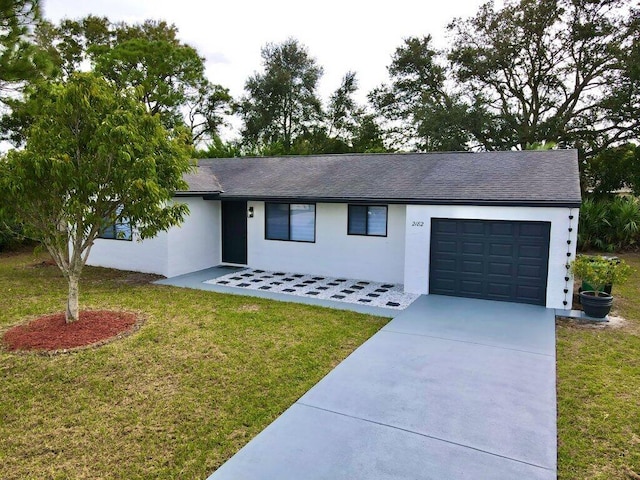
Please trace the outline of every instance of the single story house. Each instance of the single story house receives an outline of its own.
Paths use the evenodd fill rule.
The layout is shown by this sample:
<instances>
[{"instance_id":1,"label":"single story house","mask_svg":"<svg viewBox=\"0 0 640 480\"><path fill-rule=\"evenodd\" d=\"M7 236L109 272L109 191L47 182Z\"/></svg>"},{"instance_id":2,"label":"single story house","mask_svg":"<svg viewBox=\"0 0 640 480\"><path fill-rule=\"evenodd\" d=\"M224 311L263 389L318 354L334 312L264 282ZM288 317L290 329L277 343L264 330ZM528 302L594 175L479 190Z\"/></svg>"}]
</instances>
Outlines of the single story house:
<instances>
[{"instance_id":1,"label":"single story house","mask_svg":"<svg viewBox=\"0 0 640 480\"><path fill-rule=\"evenodd\" d=\"M174 276L221 265L239 265L259 269L403 284L406 293L439 294L536 304L558 309L570 305L573 288L567 264L575 257L579 208L581 203L577 150L372 154L210 159L200 160L196 172L185 176L190 190L177 192L174 201L187 203L191 213L182 225L143 242L104 238L96 241L87 263L94 265Z\"/></svg>"}]
</instances>

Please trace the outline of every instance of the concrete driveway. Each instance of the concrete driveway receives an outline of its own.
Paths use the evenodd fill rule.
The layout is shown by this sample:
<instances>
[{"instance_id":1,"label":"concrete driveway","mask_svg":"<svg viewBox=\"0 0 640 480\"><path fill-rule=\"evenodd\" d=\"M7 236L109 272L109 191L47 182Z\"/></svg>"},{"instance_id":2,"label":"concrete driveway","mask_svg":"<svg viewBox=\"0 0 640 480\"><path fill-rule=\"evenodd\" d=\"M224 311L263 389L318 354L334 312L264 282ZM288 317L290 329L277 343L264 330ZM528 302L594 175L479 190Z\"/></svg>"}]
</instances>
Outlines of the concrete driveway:
<instances>
[{"instance_id":1,"label":"concrete driveway","mask_svg":"<svg viewBox=\"0 0 640 480\"><path fill-rule=\"evenodd\" d=\"M263 479L478 479L556 479L555 316L553 310L535 306L429 295L421 297L353 353L210 477L214 480Z\"/></svg>"}]
</instances>

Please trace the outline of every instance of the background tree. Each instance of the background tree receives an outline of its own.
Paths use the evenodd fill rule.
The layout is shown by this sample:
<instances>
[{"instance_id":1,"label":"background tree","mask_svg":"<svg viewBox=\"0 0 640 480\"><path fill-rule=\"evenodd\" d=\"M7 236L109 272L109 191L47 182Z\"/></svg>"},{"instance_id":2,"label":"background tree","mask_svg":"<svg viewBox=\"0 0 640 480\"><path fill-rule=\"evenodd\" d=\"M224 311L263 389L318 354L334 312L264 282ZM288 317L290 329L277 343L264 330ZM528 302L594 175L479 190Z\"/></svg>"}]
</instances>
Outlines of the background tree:
<instances>
[{"instance_id":1,"label":"background tree","mask_svg":"<svg viewBox=\"0 0 640 480\"><path fill-rule=\"evenodd\" d=\"M290 38L281 44L267 44L262 50L263 72L252 75L245 84L246 95L240 102L239 109L244 125L242 132L243 143L254 148L272 144L280 144L283 153L289 154L296 138L311 130L312 126L316 125L321 115L322 107L316 91L318 82L323 72L304 46L294 39Z\"/></svg>"},{"instance_id":2,"label":"background tree","mask_svg":"<svg viewBox=\"0 0 640 480\"><path fill-rule=\"evenodd\" d=\"M362 113L363 110L357 103L354 96L358 89L358 83L355 72L349 71L344 76L339 87L330 97L326 116L327 130L327 137L339 139L346 145L350 144L354 132L358 124L358 118Z\"/></svg>"},{"instance_id":3,"label":"background tree","mask_svg":"<svg viewBox=\"0 0 640 480\"><path fill-rule=\"evenodd\" d=\"M33 31L36 25L40 20L40 2L36 0L2 0L0 4L0 102L5 104L16 98L16 94L21 92L26 82L31 81L47 72L49 65L46 56L36 48L32 36Z\"/></svg>"},{"instance_id":4,"label":"background tree","mask_svg":"<svg viewBox=\"0 0 640 480\"><path fill-rule=\"evenodd\" d=\"M230 112L231 98L227 90L208 81L205 75L204 62L195 49L179 40L177 28L162 21L147 21L141 24L112 23L105 17L89 16L81 20L62 20L58 26L44 21L36 31L37 43L48 55L55 67L57 79L64 80L74 73L92 68L119 88L139 88L149 112L160 116L165 126L171 128L179 124L184 124L191 128L195 142L210 139L219 134L219 129ZM17 107L12 118L5 118L0 126L7 137L17 145L24 141L24 132L34 117L24 104Z\"/></svg>"},{"instance_id":5,"label":"background tree","mask_svg":"<svg viewBox=\"0 0 640 480\"><path fill-rule=\"evenodd\" d=\"M101 17L91 15L80 19L63 19L57 25L47 20L41 21L35 31L35 39L40 49L47 52L55 68L55 77L59 80L66 80L73 74L87 69L93 63L96 47L100 51L104 51L113 46L115 39L114 26L107 17Z\"/></svg>"},{"instance_id":6,"label":"background tree","mask_svg":"<svg viewBox=\"0 0 640 480\"><path fill-rule=\"evenodd\" d=\"M610 126L610 144L615 143L621 140L630 139L637 142L640 138L640 75L640 9L632 10L627 22L628 36L631 42L629 48L625 48L618 51L619 61L619 69L615 71L611 78L613 82L606 91L607 93L600 105L606 118L605 124Z\"/></svg>"},{"instance_id":7,"label":"background tree","mask_svg":"<svg viewBox=\"0 0 640 480\"><path fill-rule=\"evenodd\" d=\"M600 152L586 162L584 169L584 178L587 183L584 189L588 191L595 197L606 197L619 190L628 189L636 195L640 195L640 148L633 144L629 143L615 147L611 147Z\"/></svg>"},{"instance_id":8,"label":"background tree","mask_svg":"<svg viewBox=\"0 0 640 480\"><path fill-rule=\"evenodd\" d=\"M453 39L453 46L449 54L460 92L465 94L475 122L471 123L470 133L481 147L488 150L526 147L537 142L556 142L561 145L579 146L586 156L590 156L612 144L632 138L637 135L640 118L628 116L617 123L602 100L615 96L618 89L623 87L626 53L633 41L633 28L628 21L630 4L625 0L507 0L501 9L495 10L492 2L482 6L476 15L466 20L455 19L448 27Z\"/></svg>"},{"instance_id":9,"label":"background tree","mask_svg":"<svg viewBox=\"0 0 640 480\"><path fill-rule=\"evenodd\" d=\"M382 130L375 119L375 115L368 112L367 108L356 101L355 96L358 89L358 84L356 73L350 71L345 74L340 85L329 99L328 107L325 120L327 136L335 145L334 150L324 153L373 152L385 152ZM335 148L342 146L341 150Z\"/></svg>"},{"instance_id":10,"label":"background tree","mask_svg":"<svg viewBox=\"0 0 640 480\"><path fill-rule=\"evenodd\" d=\"M180 123L182 119L181 107L187 104L188 100L197 97L204 98L201 92L210 86L205 78L203 60L194 48L182 43L177 37L177 28L166 23L149 20L139 25L116 24L113 33L114 39L112 45L93 45L88 48L95 65L95 70L120 88L135 87L141 90L142 98L150 113L160 115L166 127L172 127Z\"/></svg>"},{"instance_id":11,"label":"background tree","mask_svg":"<svg viewBox=\"0 0 640 480\"><path fill-rule=\"evenodd\" d=\"M194 144L211 143L218 139L221 126L228 125L227 119L233 112L233 99L229 92L229 90L218 85L212 84L209 80L201 83L197 90L186 97L187 113L187 125L191 131Z\"/></svg>"},{"instance_id":12,"label":"background tree","mask_svg":"<svg viewBox=\"0 0 640 480\"><path fill-rule=\"evenodd\" d=\"M240 157L246 154L245 153L239 140L223 141L220 137L216 137L206 143L204 148L198 149L195 154L197 158L229 158Z\"/></svg>"},{"instance_id":13,"label":"background tree","mask_svg":"<svg viewBox=\"0 0 640 480\"><path fill-rule=\"evenodd\" d=\"M185 205L171 203L174 191L187 187L181 176L190 169L189 135L180 130L166 131L157 116L150 115L140 98L130 89L119 89L92 74L73 74L67 82L40 86L28 100L34 103L37 114L28 132L28 139L24 150L12 150L0 165L0 184L3 194L3 204L24 222L27 235L42 242L68 281L69 289L66 313L67 322L77 321L79 312L78 285L82 270L95 240L108 223L129 222L143 240L180 222L189 210Z\"/></svg>"},{"instance_id":14,"label":"background tree","mask_svg":"<svg viewBox=\"0 0 640 480\"><path fill-rule=\"evenodd\" d=\"M446 87L448 69L439 59L439 53L432 46L432 37L428 35L420 38L412 37L405 39L402 45L396 49L388 70L391 82L387 85L382 85L369 94L369 98L378 113L387 123L386 133L392 145L412 150L429 151L438 151L465 150L470 139L466 129L468 121L467 108L453 91Z\"/></svg>"},{"instance_id":15,"label":"background tree","mask_svg":"<svg viewBox=\"0 0 640 480\"><path fill-rule=\"evenodd\" d=\"M352 151L358 153L383 153L393 151L385 145L384 138L384 133L382 128L377 121L375 113L363 113L357 117L357 124L353 133L352 140Z\"/></svg>"},{"instance_id":16,"label":"background tree","mask_svg":"<svg viewBox=\"0 0 640 480\"><path fill-rule=\"evenodd\" d=\"M343 78L340 85L330 97L326 111L322 111L318 121L295 139L289 153L301 155L320 154L336 154L372 151L385 151L381 130L378 126L372 114L368 114L365 107L360 105L354 98L358 88L358 84L355 72L347 72Z\"/></svg>"}]
</instances>

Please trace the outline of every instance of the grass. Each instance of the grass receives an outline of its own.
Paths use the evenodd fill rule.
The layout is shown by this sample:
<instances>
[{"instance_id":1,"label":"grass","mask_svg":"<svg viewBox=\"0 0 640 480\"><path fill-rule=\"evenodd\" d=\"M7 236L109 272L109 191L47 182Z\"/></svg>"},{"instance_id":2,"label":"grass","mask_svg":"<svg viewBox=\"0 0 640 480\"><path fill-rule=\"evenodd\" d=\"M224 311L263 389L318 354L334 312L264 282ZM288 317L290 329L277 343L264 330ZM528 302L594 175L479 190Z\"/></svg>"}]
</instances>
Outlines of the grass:
<instances>
[{"instance_id":1,"label":"grass","mask_svg":"<svg viewBox=\"0 0 640 480\"><path fill-rule=\"evenodd\" d=\"M640 459L640 255L636 254L618 255L627 261L636 271L624 285L614 285L614 312L627 320L626 325L618 329L609 328L597 329L578 327L570 323L559 323L557 330L558 418L559 453L559 479L625 479L640 478Z\"/></svg>"},{"instance_id":2,"label":"grass","mask_svg":"<svg viewBox=\"0 0 640 480\"><path fill-rule=\"evenodd\" d=\"M148 320L136 334L99 348L53 357L0 353L0 479L160 478L203 479L287 408L343 358L386 323L386 319L301 305L142 284L129 284L129 273L89 267L85 272L82 294L83 307L118 309L141 312ZM629 479L640 472L640 254L621 255L637 270L626 284L614 286L617 312L628 320L623 328L590 329L563 322L557 327L559 479ZM36 260L30 252L12 256L0 256L0 332L28 318L60 310L64 304L66 284L55 267L32 268Z\"/></svg>"},{"instance_id":3,"label":"grass","mask_svg":"<svg viewBox=\"0 0 640 480\"><path fill-rule=\"evenodd\" d=\"M295 401L345 357L386 323L385 319L343 311L169 287L127 283L128 273L87 267L81 286L82 308L131 310L145 315L147 323L133 335L96 349L54 356L0 352L0 479L126 478L131 479L204 479ZM56 267L32 268L36 260L31 252L0 258L0 332L28 318L63 310L67 286Z\"/></svg>"}]
</instances>

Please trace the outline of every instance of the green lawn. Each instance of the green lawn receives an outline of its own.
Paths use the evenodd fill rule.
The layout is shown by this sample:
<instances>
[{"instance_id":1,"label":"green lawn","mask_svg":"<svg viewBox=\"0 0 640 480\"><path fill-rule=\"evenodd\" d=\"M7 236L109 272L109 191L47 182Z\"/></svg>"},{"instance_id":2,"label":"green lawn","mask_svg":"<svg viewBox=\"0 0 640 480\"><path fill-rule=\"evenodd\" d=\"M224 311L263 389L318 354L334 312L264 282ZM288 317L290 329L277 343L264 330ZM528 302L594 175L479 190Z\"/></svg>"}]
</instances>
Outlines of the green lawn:
<instances>
[{"instance_id":1,"label":"green lawn","mask_svg":"<svg viewBox=\"0 0 640 480\"><path fill-rule=\"evenodd\" d=\"M640 254L626 254L620 256L637 270L627 283L614 286L613 293L616 298L614 312L628 320L623 328L587 329L564 323L557 326L558 415L559 457L559 479L633 479L640 473Z\"/></svg>"},{"instance_id":2,"label":"green lawn","mask_svg":"<svg viewBox=\"0 0 640 480\"><path fill-rule=\"evenodd\" d=\"M88 478L157 479L204 479L295 401L359 345L381 328L388 320L354 313L265 300L144 284L132 285L126 272L95 268L85 269L81 300L83 307L95 309L120 309L142 313L147 321L137 333L102 347L53 357L0 352L0 479L75 479ZM32 253L0 257L0 331L31 317L62 310L65 300L65 283L56 267L32 268L36 260Z\"/></svg>"},{"instance_id":3,"label":"green lawn","mask_svg":"<svg viewBox=\"0 0 640 480\"><path fill-rule=\"evenodd\" d=\"M81 300L85 307L119 309L140 312L148 318L139 333L99 348L54 357L0 353L0 479L153 478L203 479L259 432L342 359L385 324L387 320L353 313L249 298L133 283L128 273L90 267L86 269ZM640 254L622 256L638 270L625 286L614 286L619 314L629 319L624 329L586 329L563 323L558 326L559 479L628 479L640 469ZM34 316L61 310L65 298L65 283L55 267L33 268L36 259L31 253L0 257L0 331Z\"/></svg>"}]
</instances>

